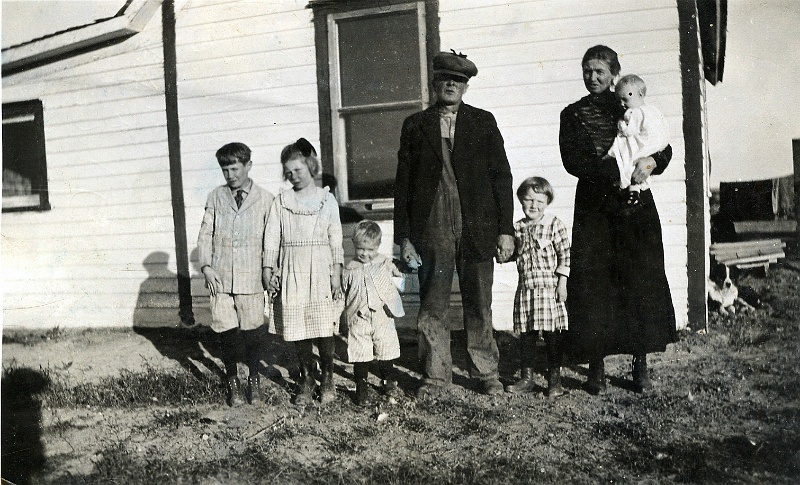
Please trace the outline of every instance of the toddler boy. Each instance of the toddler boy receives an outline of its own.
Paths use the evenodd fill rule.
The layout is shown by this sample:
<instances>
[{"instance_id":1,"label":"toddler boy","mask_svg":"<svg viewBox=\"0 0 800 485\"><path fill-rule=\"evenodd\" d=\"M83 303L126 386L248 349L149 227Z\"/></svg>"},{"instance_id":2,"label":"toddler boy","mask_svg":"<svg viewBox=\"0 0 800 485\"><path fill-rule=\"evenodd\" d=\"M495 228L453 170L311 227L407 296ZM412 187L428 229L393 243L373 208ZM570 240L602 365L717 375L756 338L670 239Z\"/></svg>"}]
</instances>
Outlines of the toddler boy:
<instances>
[{"instance_id":1,"label":"toddler boy","mask_svg":"<svg viewBox=\"0 0 800 485\"><path fill-rule=\"evenodd\" d=\"M355 249L355 258L345 266L343 274L343 288L345 292L345 315L348 326L348 357L350 362L354 363L354 373L356 384L356 404L363 405L367 403L367 380L370 362L376 359L381 381L381 389L384 394L390 394L396 391L396 382L390 378L393 368L393 360L400 357L399 341L393 318L405 316L399 292L392 282L392 277L403 276L391 260L378 252L382 234L379 225L373 221L365 220L357 224L352 241Z\"/></svg>"}]
</instances>

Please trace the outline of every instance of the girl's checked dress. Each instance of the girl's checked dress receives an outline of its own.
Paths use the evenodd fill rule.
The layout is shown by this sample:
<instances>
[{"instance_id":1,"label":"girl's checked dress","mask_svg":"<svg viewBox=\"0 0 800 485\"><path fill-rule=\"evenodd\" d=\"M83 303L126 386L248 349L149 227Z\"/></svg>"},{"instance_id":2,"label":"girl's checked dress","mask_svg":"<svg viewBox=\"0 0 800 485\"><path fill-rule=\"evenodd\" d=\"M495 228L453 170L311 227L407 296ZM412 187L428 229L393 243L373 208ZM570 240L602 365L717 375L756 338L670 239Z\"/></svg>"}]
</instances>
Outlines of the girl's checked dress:
<instances>
[{"instance_id":1,"label":"girl's checked dress","mask_svg":"<svg viewBox=\"0 0 800 485\"><path fill-rule=\"evenodd\" d=\"M565 303L557 301L556 294L558 274L569 276L570 254L570 246L567 230L563 222L554 216L545 214L538 223L532 223L525 219L517 221L514 225L517 254L517 266L519 278L514 307L514 331L520 333L543 330L549 332L569 329Z\"/></svg>"},{"instance_id":2,"label":"girl's checked dress","mask_svg":"<svg viewBox=\"0 0 800 485\"><path fill-rule=\"evenodd\" d=\"M337 329L344 301L333 301L330 281L332 264L343 264L342 232L337 201L326 188L317 188L314 196L307 200L296 198L293 189L284 190L274 199L267 222L265 233L265 264L281 274L280 293L274 300L269 325L270 332L280 335L287 341L293 341L332 336Z\"/></svg>"}]
</instances>

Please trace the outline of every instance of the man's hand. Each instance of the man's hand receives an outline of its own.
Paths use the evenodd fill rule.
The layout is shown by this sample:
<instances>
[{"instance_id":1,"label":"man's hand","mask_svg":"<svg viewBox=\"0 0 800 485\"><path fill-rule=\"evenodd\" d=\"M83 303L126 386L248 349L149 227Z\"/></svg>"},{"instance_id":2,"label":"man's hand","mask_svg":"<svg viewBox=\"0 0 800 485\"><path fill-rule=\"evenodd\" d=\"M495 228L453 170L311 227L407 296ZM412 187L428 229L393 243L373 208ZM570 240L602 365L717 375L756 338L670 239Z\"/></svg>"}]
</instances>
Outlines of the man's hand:
<instances>
[{"instance_id":1,"label":"man's hand","mask_svg":"<svg viewBox=\"0 0 800 485\"><path fill-rule=\"evenodd\" d=\"M635 168L632 174L631 181L632 184L639 184L643 183L656 167L656 163L652 157L646 157L637 160L635 163Z\"/></svg>"},{"instance_id":2,"label":"man's hand","mask_svg":"<svg viewBox=\"0 0 800 485\"><path fill-rule=\"evenodd\" d=\"M498 263L503 263L509 260L513 253L514 249L514 240L513 236L505 234L498 235L497 244L497 249L496 256Z\"/></svg>"},{"instance_id":3,"label":"man's hand","mask_svg":"<svg viewBox=\"0 0 800 485\"><path fill-rule=\"evenodd\" d=\"M419 268L422 264L421 258L417 252L414 246L408 238L401 240L400 248L401 258L410 268L415 269Z\"/></svg>"},{"instance_id":4,"label":"man's hand","mask_svg":"<svg viewBox=\"0 0 800 485\"><path fill-rule=\"evenodd\" d=\"M205 278L206 286L210 291L211 296L215 296L221 287L222 283L221 279L216 271L210 266L207 265L202 268L202 272Z\"/></svg>"}]
</instances>

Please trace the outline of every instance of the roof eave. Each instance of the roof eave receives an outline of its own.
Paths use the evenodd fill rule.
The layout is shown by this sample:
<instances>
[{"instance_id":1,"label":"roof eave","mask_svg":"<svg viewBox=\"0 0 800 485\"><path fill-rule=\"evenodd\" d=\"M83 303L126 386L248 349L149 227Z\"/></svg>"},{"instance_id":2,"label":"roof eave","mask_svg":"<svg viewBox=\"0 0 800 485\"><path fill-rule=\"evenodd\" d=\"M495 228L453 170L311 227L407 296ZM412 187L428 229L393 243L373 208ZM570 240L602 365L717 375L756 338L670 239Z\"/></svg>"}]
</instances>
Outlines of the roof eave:
<instances>
[{"instance_id":1,"label":"roof eave","mask_svg":"<svg viewBox=\"0 0 800 485\"><path fill-rule=\"evenodd\" d=\"M58 34L9 48L2 51L2 71L19 71L24 69L28 66L38 66L64 57L74 52L79 52L110 41L131 36L142 31L152 17L162 4L162 0L132 0L131 4L127 7L123 15L73 30L69 30Z\"/></svg>"}]
</instances>

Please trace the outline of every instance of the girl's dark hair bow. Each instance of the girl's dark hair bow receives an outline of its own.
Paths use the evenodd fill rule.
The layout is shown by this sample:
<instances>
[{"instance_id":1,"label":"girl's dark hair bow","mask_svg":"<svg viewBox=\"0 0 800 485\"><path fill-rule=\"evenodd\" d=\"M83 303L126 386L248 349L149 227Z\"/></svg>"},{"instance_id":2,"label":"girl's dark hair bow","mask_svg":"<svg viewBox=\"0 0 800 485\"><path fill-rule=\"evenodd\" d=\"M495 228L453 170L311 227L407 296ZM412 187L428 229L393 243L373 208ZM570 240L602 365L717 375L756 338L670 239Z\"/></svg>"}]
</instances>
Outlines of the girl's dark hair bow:
<instances>
[{"instance_id":1,"label":"girl's dark hair bow","mask_svg":"<svg viewBox=\"0 0 800 485\"><path fill-rule=\"evenodd\" d=\"M316 157L317 153L312 144L305 139L301 137L294 143L295 146L300 152L304 157L309 157L313 153Z\"/></svg>"}]
</instances>

